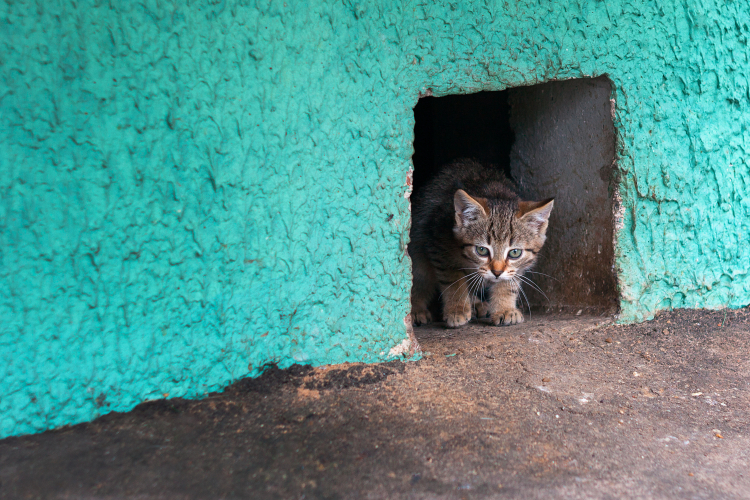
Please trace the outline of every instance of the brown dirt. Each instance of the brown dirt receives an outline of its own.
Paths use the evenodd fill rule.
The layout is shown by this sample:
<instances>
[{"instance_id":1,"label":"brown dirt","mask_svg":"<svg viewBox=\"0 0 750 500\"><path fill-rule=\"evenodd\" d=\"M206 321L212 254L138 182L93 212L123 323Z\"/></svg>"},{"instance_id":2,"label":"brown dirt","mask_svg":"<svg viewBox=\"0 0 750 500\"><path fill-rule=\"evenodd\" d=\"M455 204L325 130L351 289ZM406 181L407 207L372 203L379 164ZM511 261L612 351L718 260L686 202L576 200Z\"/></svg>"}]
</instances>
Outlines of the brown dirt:
<instances>
[{"instance_id":1,"label":"brown dirt","mask_svg":"<svg viewBox=\"0 0 750 500\"><path fill-rule=\"evenodd\" d=\"M287 370L269 369L261 378L242 380L223 392L198 401L175 399L144 404L126 414L112 414L89 423L46 433L0 441L0 498L278 499L411 498L416 499L539 498L750 498L750 339L748 310L732 311L681 311L660 315L656 320L638 325L614 326L607 317L538 315L521 325L501 329L476 323L456 331L428 326L414 329L426 356L419 362L313 368L296 366Z\"/></svg>"}]
</instances>

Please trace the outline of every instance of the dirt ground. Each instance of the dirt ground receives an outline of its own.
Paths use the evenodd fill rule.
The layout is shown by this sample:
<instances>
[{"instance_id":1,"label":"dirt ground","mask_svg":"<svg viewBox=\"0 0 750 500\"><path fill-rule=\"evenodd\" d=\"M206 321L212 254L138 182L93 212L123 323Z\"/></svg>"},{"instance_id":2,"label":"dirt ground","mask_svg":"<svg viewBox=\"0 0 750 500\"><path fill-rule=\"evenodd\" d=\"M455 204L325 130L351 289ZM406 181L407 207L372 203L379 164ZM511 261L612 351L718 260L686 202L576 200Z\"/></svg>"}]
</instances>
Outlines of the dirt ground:
<instances>
[{"instance_id":1,"label":"dirt ground","mask_svg":"<svg viewBox=\"0 0 750 500\"><path fill-rule=\"evenodd\" d=\"M419 362L337 366L317 369L297 366L287 370L270 369L259 379L241 381L201 401L171 400L144 404L126 414L111 414L91 423L36 435L0 441L0 498L153 499L456 499L503 498L750 498L750 310L734 311L679 311L659 315L653 322L617 327L608 317L536 315L519 326L496 328L477 323L456 331L434 326L415 329L425 355Z\"/></svg>"}]
</instances>

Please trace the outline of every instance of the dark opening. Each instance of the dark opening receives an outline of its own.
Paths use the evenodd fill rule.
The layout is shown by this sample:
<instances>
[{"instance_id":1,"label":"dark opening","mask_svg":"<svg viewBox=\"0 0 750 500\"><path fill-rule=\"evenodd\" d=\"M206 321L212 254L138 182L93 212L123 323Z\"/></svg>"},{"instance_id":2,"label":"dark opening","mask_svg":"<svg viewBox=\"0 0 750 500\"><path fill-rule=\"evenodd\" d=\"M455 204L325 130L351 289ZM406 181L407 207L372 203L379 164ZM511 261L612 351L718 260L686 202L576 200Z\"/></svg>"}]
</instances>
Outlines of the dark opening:
<instances>
[{"instance_id":1,"label":"dark opening","mask_svg":"<svg viewBox=\"0 0 750 500\"><path fill-rule=\"evenodd\" d=\"M458 158L474 158L483 162L497 165L510 177L510 153L515 138L510 125L508 91L501 91L439 97L423 97L414 108L415 120L415 133L413 162L414 166L413 188L416 193L435 173L442 166Z\"/></svg>"},{"instance_id":2,"label":"dark opening","mask_svg":"<svg viewBox=\"0 0 750 500\"><path fill-rule=\"evenodd\" d=\"M561 309L584 309L591 312L616 310L618 298L614 268L613 167L615 155L615 136L610 98L611 86L606 77L553 82L496 92L421 98L414 110L415 116L414 191L418 192L440 167L454 159L468 157L496 165L515 181L523 199L534 200L555 197L555 207L551 217L545 246L535 271L543 274L529 275L545 293L546 297L529 286L524 288L532 308Z\"/></svg>"}]
</instances>

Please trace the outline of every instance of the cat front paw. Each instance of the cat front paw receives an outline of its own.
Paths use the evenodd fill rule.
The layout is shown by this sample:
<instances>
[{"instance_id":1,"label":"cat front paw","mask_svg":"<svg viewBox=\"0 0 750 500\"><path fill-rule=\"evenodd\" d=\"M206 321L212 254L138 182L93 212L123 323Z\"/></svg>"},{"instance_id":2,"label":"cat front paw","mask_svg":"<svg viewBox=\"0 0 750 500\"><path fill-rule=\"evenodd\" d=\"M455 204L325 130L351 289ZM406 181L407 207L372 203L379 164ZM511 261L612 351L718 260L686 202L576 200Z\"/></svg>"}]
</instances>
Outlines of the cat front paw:
<instances>
[{"instance_id":1,"label":"cat front paw","mask_svg":"<svg viewBox=\"0 0 750 500\"><path fill-rule=\"evenodd\" d=\"M514 309L509 309L502 312L496 312L491 315L491 320L494 325L498 326L502 325L504 326L518 324L522 323L524 319L523 315L519 309L513 308Z\"/></svg>"},{"instance_id":2,"label":"cat front paw","mask_svg":"<svg viewBox=\"0 0 750 500\"><path fill-rule=\"evenodd\" d=\"M432 318L431 313L427 310L419 310L411 313L413 325L418 326L423 324L427 324L432 322Z\"/></svg>"},{"instance_id":3,"label":"cat front paw","mask_svg":"<svg viewBox=\"0 0 750 500\"><path fill-rule=\"evenodd\" d=\"M468 312L461 312L453 314L447 314L444 319L446 323L449 328L456 328L462 326L466 324L470 321L471 317L471 312L470 308Z\"/></svg>"},{"instance_id":4,"label":"cat front paw","mask_svg":"<svg viewBox=\"0 0 750 500\"><path fill-rule=\"evenodd\" d=\"M486 302L478 302L476 303L475 304L475 308L476 316L478 319L485 318L489 316L489 308Z\"/></svg>"}]
</instances>

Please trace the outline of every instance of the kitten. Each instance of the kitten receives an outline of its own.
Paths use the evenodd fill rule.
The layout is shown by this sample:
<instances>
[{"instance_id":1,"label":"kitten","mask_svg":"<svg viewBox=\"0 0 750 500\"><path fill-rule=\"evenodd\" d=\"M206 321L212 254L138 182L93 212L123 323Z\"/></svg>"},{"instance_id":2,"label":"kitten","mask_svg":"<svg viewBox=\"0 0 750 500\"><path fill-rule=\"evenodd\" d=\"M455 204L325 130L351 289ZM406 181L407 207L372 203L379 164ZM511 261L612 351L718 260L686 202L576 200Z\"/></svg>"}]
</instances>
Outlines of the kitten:
<instances>
[{"instance_id":1,"label":"kitten","mask_svg":"<svg viewBox=\"0 0 750 500\"><path fill-rule=\"evenodd\" d=\"M444 321L452 328L466 324L472 318L472 306L476 304L479 317L488 315L494 325L509 325L523 322L523 315L516 306L522 274L533 266L545 241L548 221L553 205L553 199L541 201L521 201L510 181L496 168L465 159L449 164L413 198L411 238L408 250L413 262L412 319L416 325L431 322L429 304L437 291L441 292Z\"/></svg>"}]
</instances>

